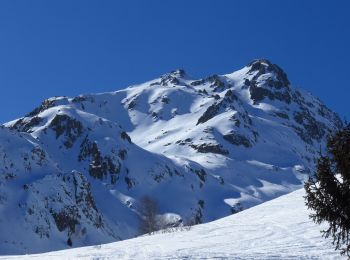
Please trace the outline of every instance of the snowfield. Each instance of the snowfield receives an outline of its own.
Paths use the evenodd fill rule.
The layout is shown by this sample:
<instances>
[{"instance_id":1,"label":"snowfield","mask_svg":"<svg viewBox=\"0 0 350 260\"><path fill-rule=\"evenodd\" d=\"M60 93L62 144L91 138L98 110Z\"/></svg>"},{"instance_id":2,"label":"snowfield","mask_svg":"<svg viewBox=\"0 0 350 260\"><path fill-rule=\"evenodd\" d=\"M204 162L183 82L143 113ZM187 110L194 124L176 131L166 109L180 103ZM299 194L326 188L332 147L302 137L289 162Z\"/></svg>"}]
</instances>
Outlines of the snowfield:
<instances>
[{"instance_id":1,"label":"snowfield","mask_svg":"<svg viewBox=\"0 0 350 260\"><path fill-rule=\"evenodd\" d=\"M133 239L97 246L93 246L32 255L12 256L0 257L0 259L121 259L344 259L333 248L331 241L321 237L322 227L315 225L308 217L309 212L304 205L304 190L301 189L233 215L205 224L195 226L189 231L183 231L140 237Z\"/></svg>"}]
</instances>

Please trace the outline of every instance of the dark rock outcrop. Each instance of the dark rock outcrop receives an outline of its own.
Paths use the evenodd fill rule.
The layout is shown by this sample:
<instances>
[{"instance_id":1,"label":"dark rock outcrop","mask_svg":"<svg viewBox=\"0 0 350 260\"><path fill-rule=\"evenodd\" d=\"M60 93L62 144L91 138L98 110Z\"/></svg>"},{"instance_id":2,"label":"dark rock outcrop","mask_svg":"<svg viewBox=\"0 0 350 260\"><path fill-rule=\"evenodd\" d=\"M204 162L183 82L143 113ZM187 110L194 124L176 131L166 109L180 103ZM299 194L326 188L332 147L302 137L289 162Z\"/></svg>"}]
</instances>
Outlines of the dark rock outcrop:
<instances>
[{"instance_id":1,"label":"dark rock outcrop","mask_svg":"<svg viewBox=\"0 0 350 260\"><path fill-rule=\"evenodd\" d=\"M218 144L206 143L202 143L204 144L197 144L199 145L193 144L192 144L189 146L201 153L213 153L225 155L229 154L229 152L225 149L224 149L222 145Z\"/></svg>"},{"instance_id":2,"label":"dark rock outcrop","mask_svg":"<svg viewBox=\"0 0 350 260\"><path fill-rule=\"evenodd\" d=\"M249 139L243 135L233 132L231 132L231 133L223 135L223 138L230 143L234 145L240 146L239 145L246 147L247 148L253 147Z\"/></svg>"},{"instance_id":3,"label":"dark rock outcrop","mask_svg":"<svg viewBox=\"0 0 350 260\"><path fill-rule=\"evenodd\" d=\"M62 135L64 136L64 140L63 142L66 148L71 148L75 142L78 137L80 137L83 132L83 126L79 121L64 114L57 114L54 118L50 123L49 128L53 130L56 134L56 139L57 139Z\"/></svg>"}]
</instances>

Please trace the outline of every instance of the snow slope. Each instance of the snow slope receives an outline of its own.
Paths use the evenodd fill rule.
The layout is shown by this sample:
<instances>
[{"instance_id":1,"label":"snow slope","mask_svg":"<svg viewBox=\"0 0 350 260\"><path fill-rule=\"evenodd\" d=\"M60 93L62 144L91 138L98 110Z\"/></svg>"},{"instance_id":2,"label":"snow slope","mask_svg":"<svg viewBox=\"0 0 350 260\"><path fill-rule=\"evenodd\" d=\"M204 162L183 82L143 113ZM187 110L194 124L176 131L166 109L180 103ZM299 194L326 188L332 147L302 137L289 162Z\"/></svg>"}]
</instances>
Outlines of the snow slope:
<instances>
[{"instance_id":1,"label":"snow slope","mask_svg":"<svg viewBox=\"0 0 350 260\"><path fill-rule=\"evenodd\" d=\"M338 252L334 251L330 241L321 237L320 231L322 227L315 225L308 217L308 212L304 204L304 191L301 189L231 216L209 223L195 226L189 231L184 231L146 236L109 244L59 251L36 255L6 257L1 259L131 259L343 259Z\"/></svg>"},{"instance_id":2,"label":"snow slope","mask_svg":"<svg viewBox=\"0 0 350 260\"><path fill-rule=\"evenodd\" d=\"M0 254L36 253L68 248L68 240L72 241L73 247L101 244L134 237L138 234L140 198L147 194L159 202L159 216L169 225L181 225L183 219L193 219L197 223L209 222L272 199L301 187L305 178L313 171L315 159L325 144L327 136L341 125L339 117L316 98L304 91L293 87L282 69L266 60L256 60L238 71L224 75L214 75L201 79L194 79L181 70L173 71L151 81L109 93L81 95L77 97L55 97L47 99L38 107L21 118L5 124L0 131Z\"/></svg>"}]
</instances>

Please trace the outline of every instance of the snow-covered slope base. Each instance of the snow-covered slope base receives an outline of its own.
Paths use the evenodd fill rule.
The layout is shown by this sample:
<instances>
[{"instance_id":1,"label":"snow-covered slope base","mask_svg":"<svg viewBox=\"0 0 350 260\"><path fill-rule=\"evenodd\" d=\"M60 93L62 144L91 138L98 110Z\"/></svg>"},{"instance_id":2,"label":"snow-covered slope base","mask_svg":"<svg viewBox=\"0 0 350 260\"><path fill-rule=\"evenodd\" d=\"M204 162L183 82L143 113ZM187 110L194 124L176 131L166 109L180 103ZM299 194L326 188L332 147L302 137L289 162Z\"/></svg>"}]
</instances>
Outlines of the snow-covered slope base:
<instances>
[{"instance_id":1,"label":"snow-covered slope base","mask_svg":"<svg viewBox=\"0 0 350 260\"><path fill-rule=\"evenodd\" d=\"M298 190L291 193L236 214L210 223L195 226L189 231L185 231L147 236L104 245L59 251L36 255L5 257L9 259L74 259L78 258L89 259L342 259L338 252L334 251L330 240L322 239L320 231L322 227L315 225L308 217L309 213L304 205L304 190Z\"/></svg>"}]
</instances>

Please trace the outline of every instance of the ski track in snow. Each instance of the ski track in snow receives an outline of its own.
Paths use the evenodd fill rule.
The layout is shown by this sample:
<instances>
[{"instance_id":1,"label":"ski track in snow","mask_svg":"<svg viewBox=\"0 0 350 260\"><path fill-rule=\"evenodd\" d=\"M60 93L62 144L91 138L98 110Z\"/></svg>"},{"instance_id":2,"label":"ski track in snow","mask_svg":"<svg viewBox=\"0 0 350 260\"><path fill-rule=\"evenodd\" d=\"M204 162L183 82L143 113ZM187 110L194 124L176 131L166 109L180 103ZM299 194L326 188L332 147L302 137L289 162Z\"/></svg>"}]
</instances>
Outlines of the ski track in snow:
<instances>
[{"instance_id":1,"label":"ski track in snow","mask_svg":"<svg viewBox=\"0 0 350 260\"><path fill-rule=\"evenodd\" d=\"M0 259L112 259L344 259L338 252L334 250L330 240L322 238L320 232L324 227L316 225L307 217L309 213L304 204L304 190L301 189L273 200L231 216L209 223L195 226L189 231L181 231L140 237L133 239L108 244L51 252L42 254L15 256L4 256Z\"/></svg>"}]
</instances>

